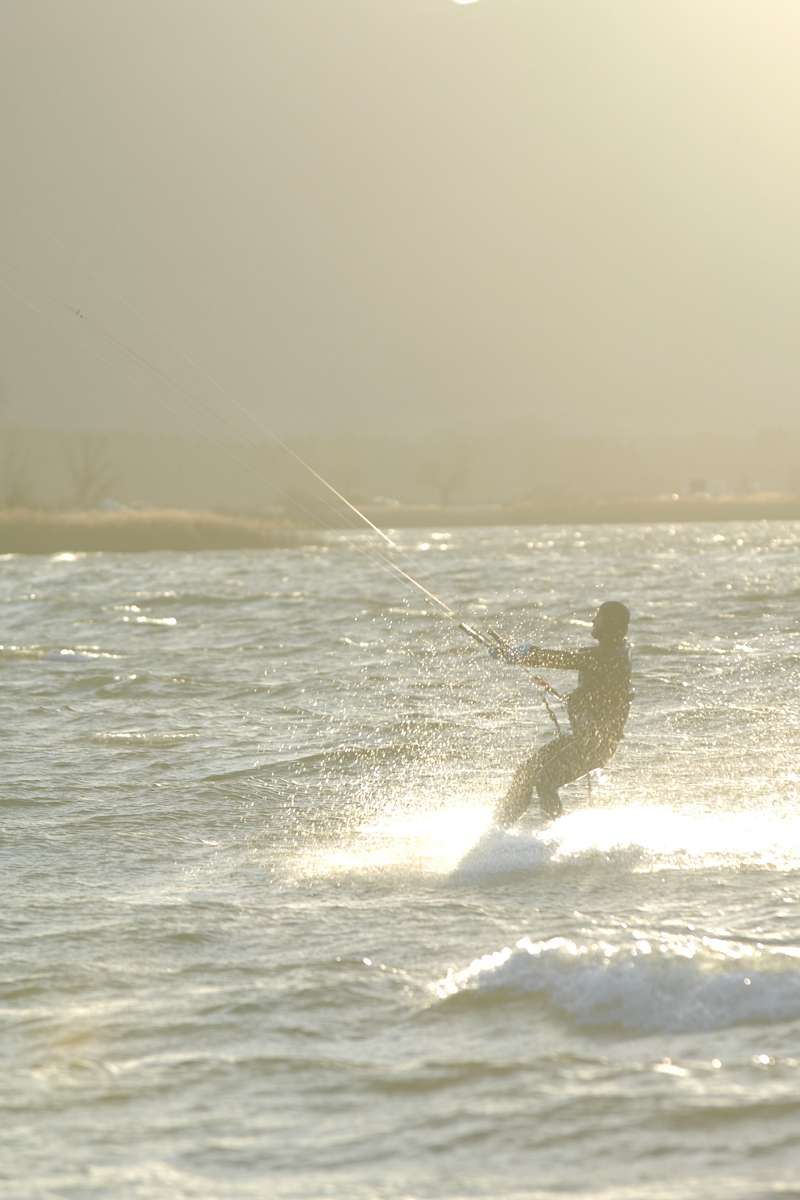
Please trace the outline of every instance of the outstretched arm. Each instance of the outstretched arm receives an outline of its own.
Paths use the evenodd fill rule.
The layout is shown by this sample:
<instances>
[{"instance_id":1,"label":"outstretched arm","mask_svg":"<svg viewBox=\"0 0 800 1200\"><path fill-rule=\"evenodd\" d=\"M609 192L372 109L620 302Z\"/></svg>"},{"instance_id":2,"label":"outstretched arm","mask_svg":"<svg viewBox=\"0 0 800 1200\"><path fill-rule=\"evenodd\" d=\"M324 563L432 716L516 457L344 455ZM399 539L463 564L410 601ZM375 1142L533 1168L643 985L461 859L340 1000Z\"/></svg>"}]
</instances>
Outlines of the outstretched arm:
<instances>
[{"instance_id":1,"label":"outstretched arm","mask_svg":"<svg viewBox=\"0 0 800 1200\"><path fill-rule=\"evenodd\" d=\"M510 644L491 629L489 635L494 641L489 650L490 657L498 658L510 664L531 667L548 667L556 669L579 670L585 665L587 659L594 655L594 648L586 647L576 650L552 650L525 643Z\"/></svg>"},{"instance_id":2,"label":"outstretched arm","mask_svg":"<svg viewBox=\"0 0 800 1200\"><path fill-rule=\"evenodd\" d=\"M520 648L520 652L514 655L512 661L520 665L528 667L542 667L555 669L580 670L584 663L587 653L591 654L591 648L576 650L552 650L540 647L528 645Z\"/></svg>"}]
</instances>

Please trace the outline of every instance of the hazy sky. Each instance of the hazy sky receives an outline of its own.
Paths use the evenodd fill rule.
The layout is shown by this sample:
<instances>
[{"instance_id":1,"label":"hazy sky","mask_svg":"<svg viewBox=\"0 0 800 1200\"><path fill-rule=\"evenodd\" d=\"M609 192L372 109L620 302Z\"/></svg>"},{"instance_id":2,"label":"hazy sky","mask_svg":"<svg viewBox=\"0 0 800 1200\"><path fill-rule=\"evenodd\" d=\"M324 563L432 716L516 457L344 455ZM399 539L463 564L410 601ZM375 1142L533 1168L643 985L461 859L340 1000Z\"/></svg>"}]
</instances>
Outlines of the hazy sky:
<instances>
[{"instance_id":1,"label":"hazy sky","mask_svg":"<svg viewBox=\"0 0 800 1200\"><path fill-rule=\"evenodd\" d=\"M795 0L362 0L0 0L2 194L0 198L0 369L7 408L14 418L62 424L203 426L206 405L239 430L243 404L280 435L309 429L470 427L531 417L578 431L608 425L625 431L800 425L798 346L800 323L800 4ZM176 386L135 365L134 354L154 363Z\"/></svg>"}]
</instances>

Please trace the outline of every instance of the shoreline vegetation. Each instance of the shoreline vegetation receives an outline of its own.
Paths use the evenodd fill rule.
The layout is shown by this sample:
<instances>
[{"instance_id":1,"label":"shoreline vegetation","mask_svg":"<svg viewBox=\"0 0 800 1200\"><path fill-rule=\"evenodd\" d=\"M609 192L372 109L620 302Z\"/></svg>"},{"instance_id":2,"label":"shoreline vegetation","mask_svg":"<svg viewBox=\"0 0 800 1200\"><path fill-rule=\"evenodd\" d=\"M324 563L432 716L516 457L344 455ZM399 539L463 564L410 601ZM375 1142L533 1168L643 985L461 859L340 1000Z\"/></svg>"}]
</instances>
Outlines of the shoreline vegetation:
<instances>
[{"instance_id":1,"label":"shoreline vegetation","mask_svg":"<svg viewBox=\"0 0 800 1200\"><path fill-rule=\"evenodd\" d=\"M327 529L364 528L351 513L343 514L339 525L333 517L322 523L307 522L304 527L286 517L261 518L200 511L170 509L56 512L47 510L0 509L0 554L47 554L73 552L123 552L264 549L296 547L320 543ZM425 505L365 506L363 511L373 523L385 530L434 526L453 527L476 526L581 525L631 523L670 523L800 519L800 496L763 495L754 497L691 497L604 501L567 500L513 505L451 506Z\"/></svg>"},{"instance_id":2,"label":"shoreline vegetation","mask_svg":"<svg viewBox=\"0 0 800 1200\"><path fill-rule=\"evenodd\" d=\"M179 551L239 549L267 549L293 547L321 540L318 532L304 533L288 520L264 519L199 511L167 510L135 510L54 512L45 510L0 509L0 554L47 554L77 552L112 552Z\"/></svg>"}]
</instances>

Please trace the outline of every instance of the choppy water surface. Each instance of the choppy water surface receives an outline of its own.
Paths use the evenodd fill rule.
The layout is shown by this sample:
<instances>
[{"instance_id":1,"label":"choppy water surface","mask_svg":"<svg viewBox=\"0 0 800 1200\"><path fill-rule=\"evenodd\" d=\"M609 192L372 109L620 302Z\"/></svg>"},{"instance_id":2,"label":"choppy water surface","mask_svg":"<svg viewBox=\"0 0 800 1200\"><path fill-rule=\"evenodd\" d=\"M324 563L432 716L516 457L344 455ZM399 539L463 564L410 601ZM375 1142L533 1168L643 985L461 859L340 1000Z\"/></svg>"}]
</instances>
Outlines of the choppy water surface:
<instances>
[{"instance_id":1,"label":"choppy water surface","mask_svg":"<svg viewBox=\"0 0 800 1200\"><path fill-rule=\"evenodd\" d=\"M592 607L603 598L625 598L633 607L637 694L627 739L604 778L564 790L566 815L553 825L482 836L491 800L502 790L515 761L550 728L523 671L495 664L380 567L368 537L337 535L323 548L265 553L64 556L0 561L2 777L2 1021L3 1195L11 1197L344 1197L727 1196L800 1195L800 773L797 694L800 524L402 532L403 563L470 620L555 645L586 641Z\"/></svg>"}]
</instances>

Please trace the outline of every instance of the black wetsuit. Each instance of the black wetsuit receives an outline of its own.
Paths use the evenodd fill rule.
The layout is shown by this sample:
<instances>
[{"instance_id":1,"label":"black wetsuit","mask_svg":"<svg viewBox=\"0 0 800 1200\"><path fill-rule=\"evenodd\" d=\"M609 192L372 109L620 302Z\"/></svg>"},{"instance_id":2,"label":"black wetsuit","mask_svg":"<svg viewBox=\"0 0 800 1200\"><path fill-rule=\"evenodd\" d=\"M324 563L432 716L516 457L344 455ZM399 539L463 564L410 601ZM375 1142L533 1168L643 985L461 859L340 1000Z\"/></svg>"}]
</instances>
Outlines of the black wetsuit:
<instances>
[{"instance_id":1,"label":"black wetsuit","mask_svg":"<svg viewBox=\"0 0 800 1200\"><path fill-rule=\"evenodd\" d=\"M631 668L628 644L624 638L610 639L604 638L595 646L574 651L531 648L518 660L524 666L578 670L579 686L568 696L567 707L572 733L553 739L520 765L515 773L508 793L498 805L495 812L495 821L504 826L513 824L529 806L534 789L539 797L544 815L554 817L563 812L557 789L608 763L622 737L631 701Z\"/></svg>"}]
</instances>

